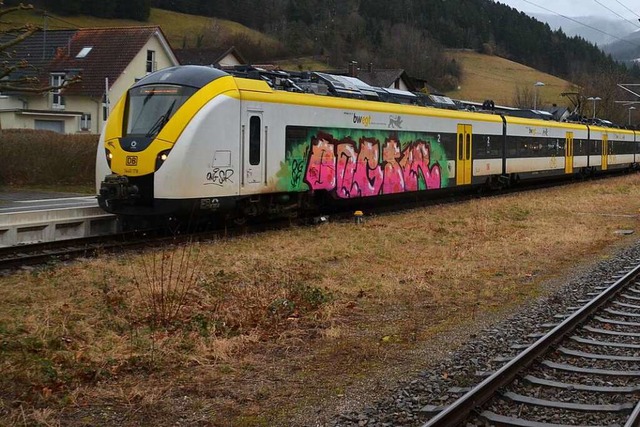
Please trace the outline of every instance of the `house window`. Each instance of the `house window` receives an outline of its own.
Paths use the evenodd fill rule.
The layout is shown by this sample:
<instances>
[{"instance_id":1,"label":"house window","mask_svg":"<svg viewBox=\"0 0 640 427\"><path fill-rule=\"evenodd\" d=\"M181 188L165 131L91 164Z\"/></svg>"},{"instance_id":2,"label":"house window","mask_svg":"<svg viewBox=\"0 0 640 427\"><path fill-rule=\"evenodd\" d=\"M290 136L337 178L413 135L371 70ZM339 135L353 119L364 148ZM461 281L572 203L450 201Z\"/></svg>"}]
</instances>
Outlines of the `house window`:
<instances>
[{"instance_id":1,"label":"house window","mask_svg":"<svg viewBox=\"0 0 640 427\"><path fill-rule=\"evenodd\" d=\"M81 51L76 55L76 58L80 59L86 57L92 49L93 47L91 46L89 47L83 47Z\"/></svg>"},{"instance_id":2,"label":"house window","mask_svg":"<svg viewBox=\"0 0 640 427\"><path fill-rule=\"evenodd\" d=\"M83 131L90 131L91 129L91 114L85 113L87 114L82 114L80 122L80 130Z\"/></svg>"},{"instance_id":3,"label":"house window","mask_svg":"<svg viewBox=\"0 0 640 427\"><path fill-rule=\"evenodd\" d=\"M155 51L151 50L147 50L146 71L148 73L150 73L156 71L157 67L157 65L155 59Z\"/></svg>"},{"instance_id":4,"label":"house window","mask_svg":"<svg viewBox=\"0 0 640 427\"><path fill-rule=\"evenodd\" d=\"M52 108L57 109L64 109L64 99L61 93L61 87L63 84L65 75L60 73L51 74L50 85L57 88L51 90L52 98Z\"/></svg>"}]
</instances>

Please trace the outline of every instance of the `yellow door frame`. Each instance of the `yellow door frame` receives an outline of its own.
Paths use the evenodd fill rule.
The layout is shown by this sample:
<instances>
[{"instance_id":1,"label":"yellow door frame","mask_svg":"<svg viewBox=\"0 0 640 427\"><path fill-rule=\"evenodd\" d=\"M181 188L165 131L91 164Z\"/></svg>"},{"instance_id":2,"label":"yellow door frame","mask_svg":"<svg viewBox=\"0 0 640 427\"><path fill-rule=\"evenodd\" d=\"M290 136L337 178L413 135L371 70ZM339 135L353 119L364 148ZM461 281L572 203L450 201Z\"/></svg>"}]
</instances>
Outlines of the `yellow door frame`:
<instances>
[{"instance_id":1,"label":"yellow door frame","mask_svg":"<svg viewBox=\"0 0 640 427\"><path fill-rule=\"evenodd\" d=\"M574 136L573 132L566 132L565 153L565 173L573 173L574 146Z\"/></svg>"},{"instance_id":2,"label":"yellow door frame","mask_svg":"<svg viewBox=\"0 0 640 427\"><path fill-rule=\"evenodd\" d=\"M607 170L608 168L608 152L609 148L608 139L608 135L603 133L602 138L602 162L601 166L602 170Z\"/></svg>"},{"instance_id":3,"label":"yellow door frame","mask_svg":"<svg viewBox=\"0 0 640 427\"><path fill-rule=\"evenodd\" d=\"M471 184L472 172L472 125L462 124L458 124L457 128L456 153L456 184L459 185Z\"/></svg>"}]
</instances>

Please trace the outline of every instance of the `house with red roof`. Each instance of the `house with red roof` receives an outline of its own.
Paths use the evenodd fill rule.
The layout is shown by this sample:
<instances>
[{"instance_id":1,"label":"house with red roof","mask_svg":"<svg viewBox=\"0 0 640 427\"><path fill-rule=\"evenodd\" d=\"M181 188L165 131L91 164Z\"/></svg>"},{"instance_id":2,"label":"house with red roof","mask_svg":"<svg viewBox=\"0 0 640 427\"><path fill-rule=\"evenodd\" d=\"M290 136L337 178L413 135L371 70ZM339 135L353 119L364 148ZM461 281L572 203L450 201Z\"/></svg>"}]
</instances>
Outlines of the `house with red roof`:
<instances>
[{"instance_id":1,"label":"house with red roof","mask_svg":"<svg viewBox=\"0 0 640 427\"><path fill-rule=\"evenodd\" d=\"M111 109L131 85L151 72L168 67L178 65L178 61L166 38L158 26L141 26L118 28L89 28L73 30L59 30L39 31L12 48L14 61L27 60L31 66L20 73L39 78L40 83L58 87L66 78L79 76L79 81L66 87L41 94L26 92L0 93L0 129L18 128L51 130L62 133L100 133Z\"/></svg>"}]
</instances>

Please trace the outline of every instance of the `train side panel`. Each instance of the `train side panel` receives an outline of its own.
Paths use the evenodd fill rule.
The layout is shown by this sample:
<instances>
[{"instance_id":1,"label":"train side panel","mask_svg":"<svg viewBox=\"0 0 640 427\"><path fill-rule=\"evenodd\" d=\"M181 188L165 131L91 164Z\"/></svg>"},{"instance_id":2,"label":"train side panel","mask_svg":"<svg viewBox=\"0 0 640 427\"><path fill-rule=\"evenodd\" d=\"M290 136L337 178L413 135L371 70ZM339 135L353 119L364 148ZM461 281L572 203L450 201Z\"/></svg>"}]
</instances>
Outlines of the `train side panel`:
<instances>
[{"instance_id":1,"label":"train side panel","mask_svg":"<svg viewBox=\"0 0 640 427\"><path fill-rule=\"evenodd\" d=\"M516 174L519 179L536 178L543 176L556 176L575 173L581 168L585 167L588 162L587 152L584 148L584 142L588 137L588 131L587 126L537 120L526 120L518 118L507 117L507 132L506 173L510 175Z\"/></svg>"},{"instance_id":2,"label":"train side panel","mask_svg":"<svg viewBox=\"0 0 640 427\"><path fill-rule=\"evenodd\" d=\"M607 129L607 154L606 158L607 162L607 170L617 170L632 167L634 163L635 143L635 136L633 131L614 128Z\"/></svg>"},{"instance_id":3,"label":"train side panel","mask_svg":"<svg viewBox=\"0 0 640 427\"><path fill-rule=\"evenodd\" d=\"M251 92L243 95L243 128L250 128L251 115L259 113L265 126L262 133L266 133L266 182L261 186L247 185L248 176L244 176L246 185L241 185L241 194L324 191L337 198L363 197L452 187L472 183L459 181L456 168L459 152L457 145L459 126L465 126L470 130L471 142L478 134L492 142L494 150L482 160L482 165L473 164L473 168L478 176L501 173L501 157L502 121L499 116L481 116L458 112L451 112L420 107L383 104L384 111L380 111L381 103L341 99L337 105L334 98L313 97L318 105L305 105L299 94L287 94L285 103L278 94ZM475 159L469 158L469 171ZM466 147L462 153L466 160ZM245 135L245 145L250 139Z\"/></svg>"}]
</instances>

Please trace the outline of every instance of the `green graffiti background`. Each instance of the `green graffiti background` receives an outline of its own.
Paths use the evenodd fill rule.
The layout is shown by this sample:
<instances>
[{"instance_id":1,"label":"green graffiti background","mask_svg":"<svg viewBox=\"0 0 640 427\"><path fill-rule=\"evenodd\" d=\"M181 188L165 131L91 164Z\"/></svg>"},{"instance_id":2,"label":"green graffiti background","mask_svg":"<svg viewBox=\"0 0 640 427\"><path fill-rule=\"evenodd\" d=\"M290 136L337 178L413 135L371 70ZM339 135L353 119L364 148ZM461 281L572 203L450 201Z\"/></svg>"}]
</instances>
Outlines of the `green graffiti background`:
<instances>
[{"instance_id":1,"label":"green graffiti background","mask_svg":"<svg viewBox=\"0 0 640 427\"><path fill-rule=\"evenodd\" d=\"M359 151L359 139L374 139L379 142L380 152L379 164L381 164L384 142L392 136L396 136L400 146L400 151L403 152L409 144L418 141L423 141L430 144L430 168L437 163L440 167L441 179L441 188L447 187L449 179L449 173L447 165L447 157L443 145L439 143L435 135L422 132L347 129L335 128L308 128L303 138L287 140L286 147L285 160L280 163L280 169L276 175L276 190L292 192L308 191L309 187L304 181L311 148L311 141L320 132L332 135L338 141L349 138L353 140L356 151ZM426 190L426 185L424 178L421 174L419 180L419 190Z\"/></svg>"}]
</instances>

